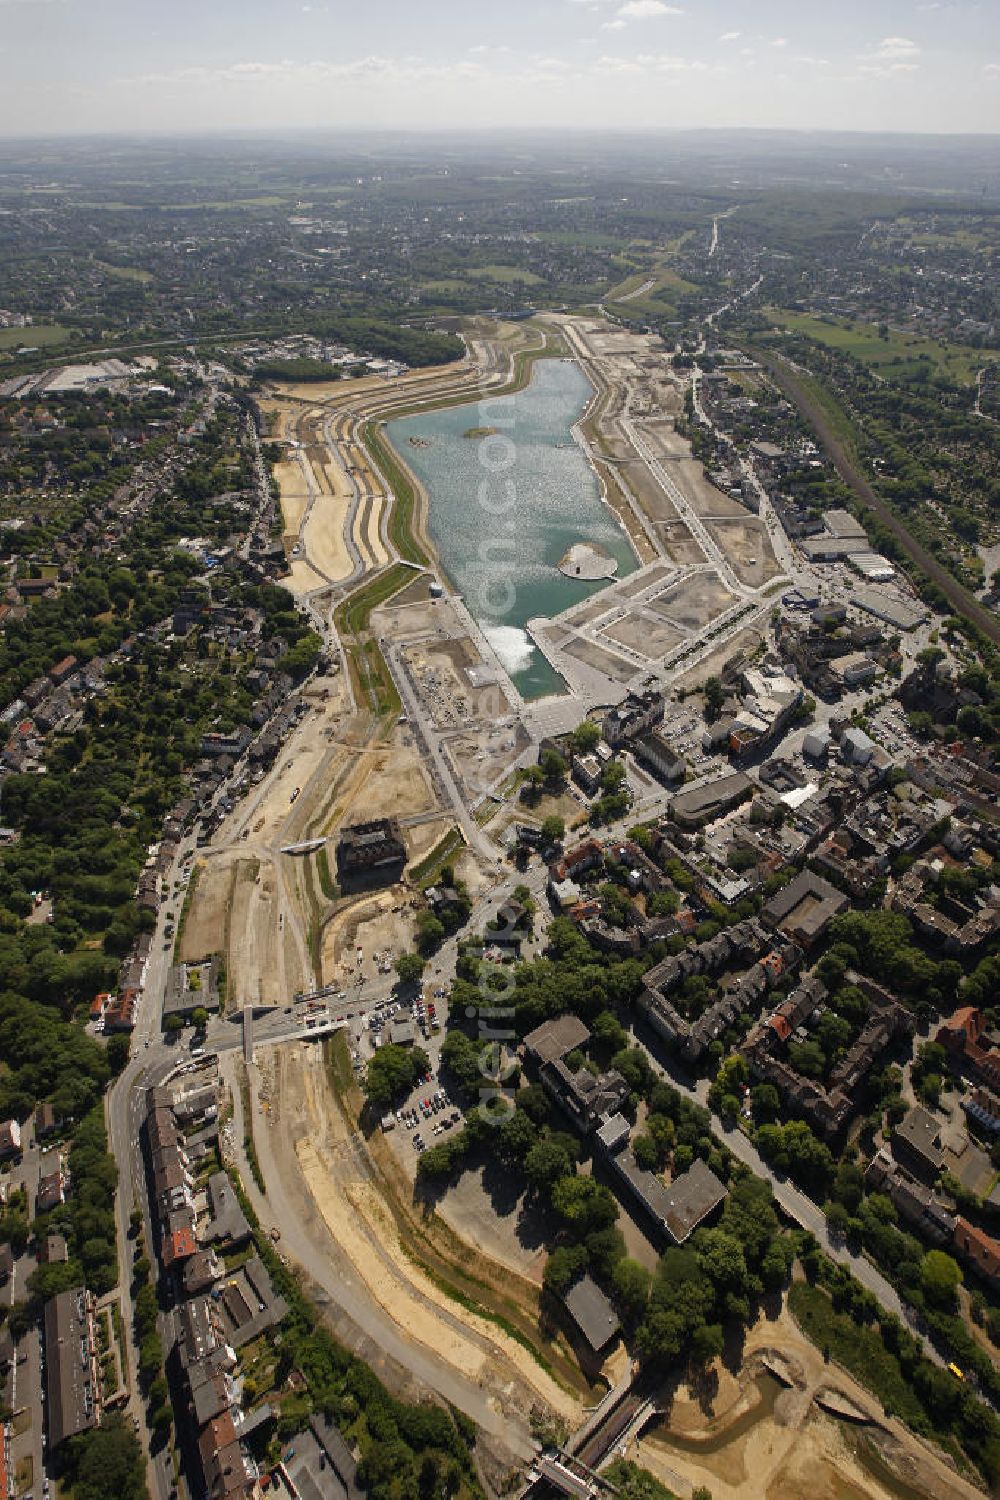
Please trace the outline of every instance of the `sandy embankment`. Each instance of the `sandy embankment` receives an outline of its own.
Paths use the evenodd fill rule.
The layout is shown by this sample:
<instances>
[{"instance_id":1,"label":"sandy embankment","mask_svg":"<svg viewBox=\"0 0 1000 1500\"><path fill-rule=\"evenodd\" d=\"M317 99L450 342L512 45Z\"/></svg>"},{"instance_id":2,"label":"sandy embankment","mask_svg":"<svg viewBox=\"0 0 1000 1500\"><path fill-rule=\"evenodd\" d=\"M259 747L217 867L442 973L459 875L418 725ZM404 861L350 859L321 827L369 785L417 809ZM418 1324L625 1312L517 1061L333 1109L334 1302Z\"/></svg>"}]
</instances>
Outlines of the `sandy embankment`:
<instances>
[{"instance_id":1,"label":"sandy embankment","mask_svg":"<svg viewBox=\"0 0 1000 1500\"><path fill-rule=\"evenodd\" d=\"M960 1477L934 1448L911 1434L895 1420L887 1421L877 1401L840 1368L824 1363L821 1352L805 1339L785 1307L776 1319L760 1318L748 1336L739 1380L719 1368L719 1386L706 1405L703 1397L682 1385L673 1400L667 1428L651 1429L628 1453L682 1498L703 1485L719 1500L897 1500L904 1487L925 1492L929 1500L975 1500L982 1493ZM881 1482L855 1452L854 1436L862 1431L886 1460L888 1473L900 1471L900 1487ZM788 1387L767 1400L756 1387L756 1377L767 1368L777 1371ZM848 1427L821 1411L820 1401L849 1417Z\"/></svg>"},{"instance_id":2,"label":"sandy embankment","mask_svg":"<svg viewBox=\"0 0 1000 1500\"><path fill-rule=\"evenodd\" d=\"M523 1348L489 1321L468 1312L439 1289L407 1258L389 1209L355 1157L349 1126L330 1096L319 1054L312 1054L313 1062L303 1058L300 1095L310 1127L295 1144L295 1153L303 1178L330 1234L374 1300L411 1339L429 1349L467 1378L496 1393L499 1400L517 1400L522 1382L572 1426L581 1420L582 1408L531 1359ZM296 1080L289 1075L286 1084L293 1088Z\"/></svg>"}]
</instances>

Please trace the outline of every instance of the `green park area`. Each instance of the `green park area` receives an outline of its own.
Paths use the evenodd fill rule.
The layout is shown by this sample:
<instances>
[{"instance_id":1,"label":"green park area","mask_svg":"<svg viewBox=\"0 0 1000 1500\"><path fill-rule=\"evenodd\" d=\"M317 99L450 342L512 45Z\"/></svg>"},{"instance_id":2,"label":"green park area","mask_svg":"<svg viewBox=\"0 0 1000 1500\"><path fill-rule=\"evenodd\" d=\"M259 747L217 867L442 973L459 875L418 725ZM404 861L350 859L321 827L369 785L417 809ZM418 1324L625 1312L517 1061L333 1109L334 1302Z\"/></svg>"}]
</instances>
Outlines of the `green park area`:
<instances>
[{"instance_id":1,"label":"green park area","mask_svg":"<svg viewBox=\"0 0 1000 1500\"><path fill-rule=\"evenodd\" d=\"M936 372L959 384L972 384L977 372L991 357L990 352L964 345L933 339L878 325L769 307L763 310L776 327L806 336L848 355L897 379L909 379L921 364L930 363Z\"/></svg>"},{"instance_id":2,"label":"green park area","mask_svg":"<svg viewBox=\"0 0 1000 1500\"><path fill-rule=\"evenodd\" d=\"M39 324L23 328L0 328L0 351L10 351L22 348L33 348L59 345L68 341L70 330L59 324Z\"/></svg>"}]
</instances>

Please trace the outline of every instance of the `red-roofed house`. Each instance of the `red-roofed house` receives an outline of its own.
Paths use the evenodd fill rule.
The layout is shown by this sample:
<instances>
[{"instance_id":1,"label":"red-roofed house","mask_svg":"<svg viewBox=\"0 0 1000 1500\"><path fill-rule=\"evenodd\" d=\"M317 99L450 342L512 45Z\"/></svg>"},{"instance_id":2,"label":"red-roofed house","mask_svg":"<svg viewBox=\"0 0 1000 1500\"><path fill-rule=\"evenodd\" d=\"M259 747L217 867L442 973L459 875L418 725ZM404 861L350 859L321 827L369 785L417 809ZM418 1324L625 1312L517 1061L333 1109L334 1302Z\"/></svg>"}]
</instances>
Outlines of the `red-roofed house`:
<instances>
[{"instance_id":1,"label":"red-roofed house","mask_svg":"<svg viewBox=\"0 0 1000 1500\"><path fill-rule=\"evenodd\" d=\"M956 1252L973 1266L980 1276L992 1285L1000 1284L1000 1243L959 1216L956 1224L953 1243Z\"/></svg>"},{"instance_id":2,"label":"red-roofed house","mask_svg":"<svg viewBox=\"0 0 1000 1500\"><path fill-rule=\"evenodd\" d=\"M995 1087L1000 1086L1000 1052L991 1047L983 1047L981 1040L986 1032L982 1011L975 1007L968 1006L957 1009L939 1028L935 1040L946 1049L959 1066L965 1066L982 1081Z\"/></svg>"},{"instance_id":3,"label":"red-roofed house","mask_svg":"<svg viewBox=\"0 0 1000 1500\"><path fill-rule=\"evenodd\" d=\"M124 1031L131 1032L134 1028L138 997L137 989L129 988L116 1000L109 1004L104 1014L106 1032Z\"/></svg>"},{"instance_id":4,"label":"red-roofed house","mask_svg":"<svg viewBox=\"0 0 1000 1500\"><path fill-rule=\"evenodd\" d=\"M186 1226L174 1230L164 1238L162 1249L162 1259L164 1266L168 1268L181 1263L195 1254L198 1248L192 1228Z\"/></svg>"},{"instance_id":5,"label":"red-roofed house","mask_svg":"<svg viewBox=\"0 0 1000 1500\"><path fill-rule=\"evenodd\" d=\"M69 655L61 660L50 669L49 676L53 683L58 685L65 681L76 669L78 663L75 656Z\"/></svg>"},{"instance_id":6,"label":"red-roofed house","mask_svg":"<svg viewBox=\"0 0 1000 1500\"><path fill-rule=\"evenodd\" d=\"M599 867L603 860L603 850L596 840L590 839L584 841L552 863L549 868L552 879L559 882L581 874L590 869Z\"/></svg>"},{"instance_id":7,"label":"red-roofed house","mask_svg":"<svg viewBox=\"0 0 1000 1500\"><path fill-rule=\"evenodd\" d=\"M233 1496L250 1495L254 1482L248 1473L230 1412L226 1411L205 1425L199 1438L199 1449L204 1477L206 1494L214 1500L227 1500Z\"/></svg>"}]
</instances>

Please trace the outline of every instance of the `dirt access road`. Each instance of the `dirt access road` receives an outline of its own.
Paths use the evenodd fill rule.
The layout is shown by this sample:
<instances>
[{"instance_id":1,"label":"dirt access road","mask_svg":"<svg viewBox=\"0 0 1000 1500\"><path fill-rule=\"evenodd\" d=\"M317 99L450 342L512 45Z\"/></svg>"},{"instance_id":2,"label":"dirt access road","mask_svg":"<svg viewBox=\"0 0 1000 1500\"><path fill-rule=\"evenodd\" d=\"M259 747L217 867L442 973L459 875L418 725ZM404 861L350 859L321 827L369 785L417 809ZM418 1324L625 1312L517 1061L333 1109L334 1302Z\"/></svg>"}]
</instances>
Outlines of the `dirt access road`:
<instances>
[{"instance_id":1,"label":"dirt access road","mask_svg":"<svg viewBox=\"0 0 1000 1500\"><path fill-rule=\"evenodd\" d=\"M503 1331L454 1302L407 1259L367 1159L363 1140L335 1104L321 1048L298 1046L269 1054L261 1068L250 1069L254 1139L269 1192L261 1196L243 1162L244 1182L263 1224L281 1225L281 1245L303 1271L308 1289L326 1312L335 1329L398 1390L420 1396L435 1392L463 1410L516 1462L533 1452L527 1420L532 1408L557 1411L571 1427L579 1421L582 1408ZM242 1104L236 1076L241 1064L233 1053L224 1062L234 1099L233 1140L243 1140Z\"/></svg>"}]
</instances>

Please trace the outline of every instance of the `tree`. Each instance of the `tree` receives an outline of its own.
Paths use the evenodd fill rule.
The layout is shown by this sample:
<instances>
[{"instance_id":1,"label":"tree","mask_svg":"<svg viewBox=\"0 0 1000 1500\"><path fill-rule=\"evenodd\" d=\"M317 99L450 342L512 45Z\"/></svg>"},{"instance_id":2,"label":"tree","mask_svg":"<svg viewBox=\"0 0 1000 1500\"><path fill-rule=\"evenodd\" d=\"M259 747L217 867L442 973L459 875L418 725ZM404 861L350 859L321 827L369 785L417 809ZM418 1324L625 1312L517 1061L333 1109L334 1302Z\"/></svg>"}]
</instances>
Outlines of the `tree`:
<instances>
[{"instance_id":1,"label":"tree","mask_svg":"<svg viewBox=\"0 0 1000 1500\"><path fill-rule=\"evenodd\" d=\"M583 720L571 734L571 740L574 750L578 753L584 754L595 749L601 738L601 727L592 720Z\"/></svg>"},{"instance_id":2,"label":"tree","mask_svg":"<svg viewBox=\"0 0 1000 1500\"><path fill-rule=\"evenodd\" d=\"M416 922L416 940L418 948L421 954L428 955L438 947L446 935L444 924L432 911L425 909L418 914Z\"/></svg>"},{"instance_id":3,"label":"tree","mask_svg":"<svg viewBox=\"0 0 1000 1500\"><path fill-rule=\"evenodd\" d=\"M638 1166L645 1171L653 1171L658 1167L660 1154L656 1142L650 1134L639 1134L634 1139L632 1143L633 1156Z\"/></svg>"},{"instance_id":4,"label":"tree","mask_svg":"<svg viewBox=\"0 0 1000 1500\"><path fill-rule=\"evenodd\" d=\"M566 783L567 765L563 757L553 750L547 749L539 756L539 765L545 785L551 790L558 790Z\"/></svg>"},{"instance_id":5,"label":"tree","mask_svg":"<svg viewBox=\"0 0 1000 1500\"><path fill-rule=\"evenodd\" d=\"M718 676L710 676L704 684L705 706L705 716L707 721L711 723L718 719L725 697L725 693L721 681Z\"/></svg>"},{"instance_id":6,"label":"tree","mask_svg":"<svg viewBox=\"0 0 1000 1500\"><path fill-rule=\"evenodd\" d=\"M561 1178L573 1175L574 1163L566 1147L558 1138L548 1137L534 1143L524 1159L525 1174L529 1184L534 1190L542 1192L548 1189Z\"/></svg>"},{"instance_id":7,"label":"tree","mask_svg":"<svg viewBox=\"0 0 1000 1500\"><path fill-rule=\"evenodd\" d=\"M71 1474L74 1500L105 1500L112 1495L118 1500L146 1500L145 1466L138 1440L118 1416L105 1417L100 1426L71 1440L68 1450L68 1467Z\"/></svg>"},{"instance_id":8,"label":"tree","mask_svg":"<svg viewBox=\"0 0 1000 1500\"><path fill-rule=\"evenodd\" d=\"M203 1007L196 1007L192 1013L192 1023L196 1029L201 1030L206 1029L208 1022L208 1011Z\"/></svg>"},{"instance_id":9,"label":"tree","mask_svg":"<svg viewBox=\"0 0 1000 1500\"><path fill-rule=\"evenodd\" d=\"M943 1250L931 1250L924 1255L920 1267L921 1285L929 1301L936 1307L948 1310L954 1308L958 1288L962 1280L962 1273L956 1261Z\"/></svg>"},{"instance_id":10,"label":"tree","mask_svg":"<svg viewBox=\"0 0 1000 1500\"><path fill-rule=\"evenodd\" d=\"M722 1326L718 1323L698 1325L691 1334L689 1348L689 1359L691 1364L697 1368L703 1367L722 1355L724 1344Z\"/></svg>"},{"instance_id":11,"label":"tree","mask_svg":"<svg viewBox=\"0 0 1000 1500\"><path fill-rule=\"evenodd\" d=\"M526 1112L514 1109L497 1129L497 1151L502 1160L513 1163L524 1161L538 1140L538 1130Z\"/></svg>"},{"instance_id":12,"label":"tree","mask_svg":"<svg viewBox=\"0 0 1000 1500\"><path fill-rule=\"evenodd\" d=\"M394 967L401 984L406 985L417 984L420 980L426 966L426 960L416 953L405 953L396 958Z\"/></svg>"},{"instance_id":13,"label":"tree","mask_svg":"<svg viewBox=\"0 0 1000 1500\"><path fill-rule=\"evenodd\" d=\"M545 780L545 775L540 765L531 765L523 769L521 774L522 784L522 797L530 805L538 801L542 792Z\"/></svg>"},{"instance_id":14,"label":"tree","mask_svg":"<svg viewBox=\"0 0 1000 1500\"><path fill-rule=\"evenodd\" d=\"M563 1296L587 1265L587 1252L583 1245L560 1246L548 1256L543 1274L543 1282L547 1290L559 1296Z\"/></svg>"},{"instance_id":15,"label":"tree","mask_svg":"<svg viewBox=\"0 0 1000 1500\"><path fill-rule=\"evenodd\" d=\"M755 1121L759 1124L770 1123L777 1119L780 1112L780 1097L775 1086L769 1083L761 1083L754 1086L751 1091L752 1108Z\"/></svg>"},{"instance_id":16,"label":"tree","mask_svg":"<svg viewBox=\"0 0 1000 1500\"><path fill-rule=\"evenodd\" d=\"M365 1081L365 1091L370 1104L379 1109L387 1109L396 1098L411 1090L419 1078L429 1071L429 1060L423 1049L389 1044L382 1047L368 1063Z\"/></svg>"},{"instance_id":17,"label":"tree","mask_svg":"<svg viewBox=\"0 0 1000 1500\"><path fill-rule=\"evenodd\" d=\"M552 1205L558 1215L580 1239L593 1231L613 1226L618 1216L617 1204L609 1189L592 1178L573 1175L565 1177L555 1183L552 1193Z\"/></svg>"},{"instance_id":18,"label":"tree","mask_svg":"<svg viewBox=\"0 0 1000 1500\"><path fill-rule=\"evenodd\" d=\"M627 1256L617 1261L612 1274L612 1287L617 1304L626 1322L634 1325L642 1318L648 1304L652 1277L649 1271L639 1262Z\"/></svg>"},{"instance_id":19,"label":"tree","mask_svg":"<svg viewBox=\"0 0 1000 1500\"><path fill-rule=\"evenodd\" d=\"M184 1023L180 1015L173 1011L166 1019L164 1024L166 1032L174 1037L183 1029Z\"/></svg>"},{"instance_id":20,"label":"tree","mask_svg":"<svg viewBox=\"0 0 1000 1500\"><path fill-rule=\"evenodd\" d=\"M553 813L544 819L541 826L541 834L544 841L548 844L560 842L565 834L565 824L564 819Z\"/></svg>"},{"instance_id":21,"label":"tree","mask_svg":"<svg viewBox=\"0 0 1000 1500\"><path fill-rule=\"evenodd\" d=\"M692 1243L697 1256L699 1267L712 1283L718 1295L728 1293L742 1295L747 1290L748 1274L743 1248L738 1240L721 1228L697 1230Z\"/></svg>"}]
</instances>

